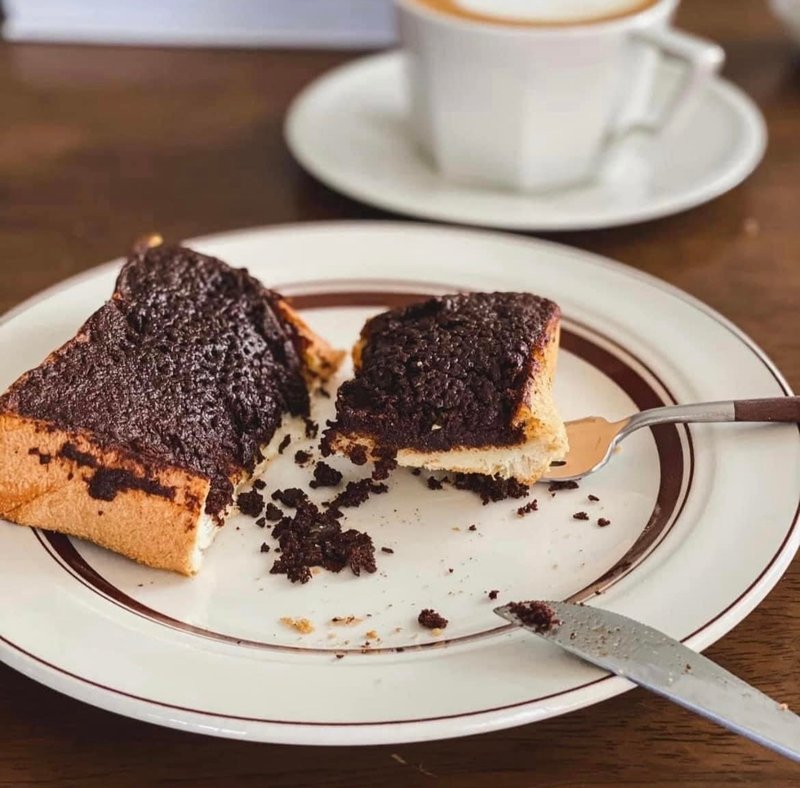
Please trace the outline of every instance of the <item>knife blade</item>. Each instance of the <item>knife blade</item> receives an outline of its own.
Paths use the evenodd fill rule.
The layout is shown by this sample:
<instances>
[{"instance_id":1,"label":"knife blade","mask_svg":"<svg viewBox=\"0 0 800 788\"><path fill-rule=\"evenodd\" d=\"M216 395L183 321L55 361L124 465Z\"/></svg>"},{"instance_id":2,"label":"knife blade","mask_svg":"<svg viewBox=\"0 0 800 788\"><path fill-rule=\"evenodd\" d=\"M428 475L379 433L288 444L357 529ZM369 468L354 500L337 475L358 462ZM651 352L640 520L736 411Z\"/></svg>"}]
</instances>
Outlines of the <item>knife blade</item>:
<instances>
[{"instance_id":1,"label":"knife blade","mask_svg":"<svg viewBox=\"0 0 800 788\"><path fill-rule=\"evenodd\" d=\"M541 603L552 609L559 622L549 627L527 624L506 605L494 609L498 615L552 642L588 662L629 680L793 760L800 762L800 717L712 661L659 631L620 614L587 605L550 601Z\"/></svg>"}]
</instances>

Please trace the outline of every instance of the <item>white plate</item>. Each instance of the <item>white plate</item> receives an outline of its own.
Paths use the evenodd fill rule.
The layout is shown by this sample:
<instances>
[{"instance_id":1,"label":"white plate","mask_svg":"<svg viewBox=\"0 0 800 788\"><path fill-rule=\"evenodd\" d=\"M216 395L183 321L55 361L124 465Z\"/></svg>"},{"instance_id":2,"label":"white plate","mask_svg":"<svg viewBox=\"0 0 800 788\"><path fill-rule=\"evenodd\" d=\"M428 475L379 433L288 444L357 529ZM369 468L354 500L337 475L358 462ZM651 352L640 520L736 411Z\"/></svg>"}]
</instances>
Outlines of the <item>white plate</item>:
<instances>
[{"instance_id":1,"label":"white plate","mask_svg":"<svg viewBox=\"0 0 800 788\"><path fill-rule=\"evenodd\" d=\"M736 186L752 172L764 154L767 130L759 110L742 91L722 79L715 79L680 131L665 139L634 138L609 158L597 181L585 187L536 196L445 183L416 149L407 133L402 55L394 52L368 57L333 70L310 85L294 100L287 117L284 135L291 150L302 166L330 187L373 206L411 216L479 226L538 231L579 230L631 224L676 213L711 200ZM665 66L660 74L656 95L669 95L680 72Z\"/></svg>"},{"instance_id":2,"label":"white plate","mask_svg":"<svg viewBox=\"0 0 800 788\"><path fill-rule=\"evenodd\" d=\"M0 525L0 657L32 678L84 701L151 722L219 736L309 744L363 744L458 736L539 720L608 698L630 687L520 631L509 631L494 615L486 591L499 588L500 599L574 596L606 573L637 543L632 567L618 567L595 602L653 625L699 649L709 645L747 615L777 581L798 547L797 509L800 442L795 426L717 426L662 428L658 443L645 431L631 438L608 468L575 490L551 496L543 485L533 490L541 511L520 520L513 501L483 507L471 494L449 489L434 493L407 471L393 474L390 492L349 513L351 522L395 554L378 553L379 573L359 577L321 573L301 587L268 573L272 557L258 551L269 535L243 515L230 520L194 580L147 569L90 545L11 525ZM192 245L249 269L267 283L295 296L311 324L341 347L350 345L367 315L411 295L461 289L530 289L560 301L566 317L556 394L565 418L594 412L618 418L641 405L789 393L783 378L753 343L713 311L679 291L621 265L563 246L471 231L382 223L314 225L247 231L197 240ZM74 332L89 311L111 293L117 262L64 283L17 310L0 328L0 385L4 386ZM305 442L299 439L267 476L270 488L308 481L290 457ZM415 618L422 607L434 607L452 621L439 639L417 625ZM305 637L279 623L282 616L308 617L317 629ZM332 616L364 616L353 628L330 625ZM381 636L366 654L359 650L369 629ZM580 509L592 514L589 523L571 518ZM611 518L612 526L597 528L598 516ZM359 471L339 461L351 478Z\"/></svg>"}]
</instances>

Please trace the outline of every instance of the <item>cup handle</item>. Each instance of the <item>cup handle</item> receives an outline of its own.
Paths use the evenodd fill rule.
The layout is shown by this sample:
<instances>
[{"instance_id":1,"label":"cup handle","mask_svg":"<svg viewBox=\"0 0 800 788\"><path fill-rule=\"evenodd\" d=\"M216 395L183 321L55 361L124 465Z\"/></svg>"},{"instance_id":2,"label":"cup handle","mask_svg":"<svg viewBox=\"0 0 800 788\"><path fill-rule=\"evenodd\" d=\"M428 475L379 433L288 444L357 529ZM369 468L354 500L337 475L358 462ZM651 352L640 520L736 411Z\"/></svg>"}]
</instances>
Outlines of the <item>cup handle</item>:
<instances>
[{"instance_id":1,"label":"cup handle","mask_svg":"<svg viewBox=\"0 0 800 788\"><path fill-rule=\"evenodd\" d=\"M636 39L657 49L664 57L683 62L685 71L682 82L676 93L665 105L653 111L650 118L636 125L636 129L659 135L665 135L678 126L691 106L695 98L705 87L713 76L719 71L725 60L724 50L717 44L670 27L657 29L641 30L633 34Z\"/></svg>"}]
</instances>

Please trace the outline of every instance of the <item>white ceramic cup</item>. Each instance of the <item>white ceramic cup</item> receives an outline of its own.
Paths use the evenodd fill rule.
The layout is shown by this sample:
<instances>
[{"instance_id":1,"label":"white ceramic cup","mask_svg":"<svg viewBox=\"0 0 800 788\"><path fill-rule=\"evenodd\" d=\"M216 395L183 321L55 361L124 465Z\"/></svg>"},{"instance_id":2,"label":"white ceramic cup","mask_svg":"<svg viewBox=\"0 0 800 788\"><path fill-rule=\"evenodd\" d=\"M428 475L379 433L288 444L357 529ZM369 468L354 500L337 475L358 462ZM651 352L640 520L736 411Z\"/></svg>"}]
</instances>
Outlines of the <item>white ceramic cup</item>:
<instances>
[{"instance_id":1,"label":"white ceramic cup","mask_svg":"<svg viewBox=\"0 0 800 788\"><path fill-rule=\"evenodd\" d=\"M411 130L419 146L446 180L528 193L561 189L591 180L611 144L633 130L662 135L674 127L725 60L720 46L669 27L679 0L661 0L643 10L607 21L554 26L514 26L473 21L435 11L410 0L397 0L401 41L407 53ZM665 57L681 62L685 70L681 86L665 105L655 106L651 95L659 62Z\"/></svg>"}]
</instances>

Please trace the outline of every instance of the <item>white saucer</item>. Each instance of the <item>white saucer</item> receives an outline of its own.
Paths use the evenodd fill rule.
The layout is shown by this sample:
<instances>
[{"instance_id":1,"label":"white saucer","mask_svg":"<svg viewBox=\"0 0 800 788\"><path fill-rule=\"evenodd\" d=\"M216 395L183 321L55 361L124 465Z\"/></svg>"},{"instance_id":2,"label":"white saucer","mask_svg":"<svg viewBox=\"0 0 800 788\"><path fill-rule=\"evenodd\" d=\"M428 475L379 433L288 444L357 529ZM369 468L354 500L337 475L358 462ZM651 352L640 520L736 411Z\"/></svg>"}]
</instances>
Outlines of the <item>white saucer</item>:
<instances>
[{"instance_id":1,"label":"white saucer","mask_svg":"<svg viewBox=\"0 0 800 788\"><path fill-rule=\"evenodd\" d=\"M581 188L537 197L445 183L417 151L406 131L402 53L392 52L372 56L334 70L313 83L296 98L287 115L285 134L289 147L302 166L327 185L351 197L380 208L415 217L490 227L535 231L592 229L630 224L669 215L702 204L735 187L751 173L763 156L767 139L765 123L757 107L741 90L721 79L715 79L683 128L666 140L633 140L611 158L595 183ZM663 68L656 91L665 96L679 75L676 68Z\"/></svg>"}]
</instances>

